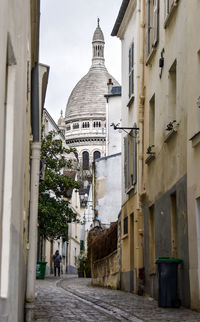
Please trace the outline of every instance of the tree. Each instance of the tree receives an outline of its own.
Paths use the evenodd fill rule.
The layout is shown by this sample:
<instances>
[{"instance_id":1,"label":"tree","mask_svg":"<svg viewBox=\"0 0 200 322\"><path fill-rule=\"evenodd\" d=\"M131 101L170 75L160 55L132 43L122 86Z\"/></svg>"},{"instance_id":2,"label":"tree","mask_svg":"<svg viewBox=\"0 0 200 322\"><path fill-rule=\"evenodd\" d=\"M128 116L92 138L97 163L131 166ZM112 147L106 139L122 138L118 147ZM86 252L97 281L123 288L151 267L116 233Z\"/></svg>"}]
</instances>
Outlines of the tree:
<instances>
[{"instance_id":1,"label":"tree","mask_svg":"<svg viewBox=\"0 0 200 322\"><path fill-rule=\"evenodd\" d=\"M48 135L42 138L41 153L41 162L45 165L44 178L40 178L39 189L38 220L39 226L39 231L40 235L47 239L57 239L61 237L67 237L67 225L69 222L76 221L76 215L69 206L69 202L66 198L68 189L78 188L78 183L73 179L63 174L63 169L67 167L69 169L72 163L71 160L66 160L66 155L75 151L72 149L66 149L63 145L61 140L55 139L56 133L52 130Z\"/></svg>"}]
</instances>

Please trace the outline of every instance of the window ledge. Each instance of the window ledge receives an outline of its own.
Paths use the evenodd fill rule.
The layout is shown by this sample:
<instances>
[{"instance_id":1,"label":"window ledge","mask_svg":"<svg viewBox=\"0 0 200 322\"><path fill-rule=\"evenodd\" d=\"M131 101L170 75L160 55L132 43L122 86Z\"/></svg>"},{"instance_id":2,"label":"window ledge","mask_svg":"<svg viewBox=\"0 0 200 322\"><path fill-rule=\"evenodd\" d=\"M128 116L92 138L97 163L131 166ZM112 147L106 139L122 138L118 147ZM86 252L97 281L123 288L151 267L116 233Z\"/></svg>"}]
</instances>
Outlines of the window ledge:
<instances>
[{"instance_id":1,"label":"window ledge","mask_svg":"<svg viewBox=\"0 0 200 322\"><path fill-rule=\"evenodd\" d=\"M121 238L123 240L127 238L128 238L128 233L124 234Z\"/></svg>"},{"instance_id":2,"label":"window ledge","mask_svg":"<svg viewBox=\"0 0 200 322\"><path fill-rule=\"evenodd\" d=\"M149 65L152 59L155 54L157 49L155 48L157 47L152 47L152 49L146 60L146 65Z\"/></svg>"},{"instance_id":3,"label":"window ledge","mask_svg":"<svg viewBox=\"0 0 200 322\"><path fill-rule=\"evenodd\" d=\"M133 190L135 189L135 185L130 186L126 191L126 194L128 194Z\"/></svg>"},{"instance_id":4,"label":"window ledge","mask_svg":"<svg viewBox=\"0 0 200 322\"><path fill-rule=\"evenodd\" d=\"M130 107L134 101L135 97L134 94L132 94L129 99L128 104L127 102L127 107Z\"/></svg>"},{"instance_id":5,"label":"window ledge","mask_svg":"<svg viewBox=\"0 0 200 322\"><path fill-rule=\"evenodd\" d=\"M175 128L169 131L166 131L165 134L164 142L166 143L177 133L177 129Z\"/></svg>"},{"instance_id":6,"label":"window ledge","mask_svg":"<svg viewBox=\"0 0 200 322\"><path fill-rule=\"evenodd\" d=\"M145 160L145 162L148 166L155 158L155 152L153 152L149 155L148 156Z\"/></svg>"},{"instance_id":7,"label":"window ledge","mask_svg":"<svg viewBox=\"0 0 200 322\"><path fill-rule=\"evenodd\" d=\"M174 14L174 12L175 12L178 5L178 0L174 0L174 1L167 16L166 17L164 23L164 28L166 29L170 22Z\"/></svg>"},{"instance_id":8,"label":"window ledge","mask_svg":"<svg viewBox=\"0 0 200 322\"><path fill-rule=\"evenodd\" d=\"M189 140L192 141L192 147L194 148L200 144L200 131L198 132L192 136Z\"/></svg>"}]
</instances>

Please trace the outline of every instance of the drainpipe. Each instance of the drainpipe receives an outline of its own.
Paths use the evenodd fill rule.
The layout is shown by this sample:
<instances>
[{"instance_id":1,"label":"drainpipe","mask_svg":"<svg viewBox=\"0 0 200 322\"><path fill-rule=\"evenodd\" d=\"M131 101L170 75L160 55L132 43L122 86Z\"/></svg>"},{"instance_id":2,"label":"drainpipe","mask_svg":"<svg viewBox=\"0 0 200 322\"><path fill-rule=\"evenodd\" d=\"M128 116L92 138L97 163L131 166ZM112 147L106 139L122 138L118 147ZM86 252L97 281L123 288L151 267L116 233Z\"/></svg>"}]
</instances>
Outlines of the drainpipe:
<instances>
[{"instance_id":1,"label":"drainpipe","mask_svg":"<svg viewBox=\"0 0 200 322\"><path fill-rule=\"evenodd\" d=\"M143 266L143 248L141 245L143 241L141 239L141 217L142 213L140 195L141 195L143 179L143 160L144 156L143 154L144 120L144 15L145 5L144 0L139 0L141 1L137 1L137 30L139 31L138 35L137 48L137 62L138 66L137 83L137 120L139 129L138 146L138 179L137 177L138 182L137 205L137 214L136 218L137 225L136 229L137 229L137 238L136 245L137 243L136 252L136 263L137 281L138 277L139 268Z\"/></svg>"},{"instance_id":2,"label":"drainpipe","mask_svg":"<svg viewBox=\"0 0 200 322\"><path fill-rule=\"evenodd\" d=\"M37 242L37 236L38 214L38 199L39 183L40 161L41 142L40 141L40 124L41 120L40 116L39 97L39 67L36 63L31 74L31 124L32 128L33 140L31 146L31 166L30 203L29 226L28 254L27 273L26 296L26 322L31 322L33 319L33 309L35 298L35 282L36 276Z\"/></svg>"}]
</instances>

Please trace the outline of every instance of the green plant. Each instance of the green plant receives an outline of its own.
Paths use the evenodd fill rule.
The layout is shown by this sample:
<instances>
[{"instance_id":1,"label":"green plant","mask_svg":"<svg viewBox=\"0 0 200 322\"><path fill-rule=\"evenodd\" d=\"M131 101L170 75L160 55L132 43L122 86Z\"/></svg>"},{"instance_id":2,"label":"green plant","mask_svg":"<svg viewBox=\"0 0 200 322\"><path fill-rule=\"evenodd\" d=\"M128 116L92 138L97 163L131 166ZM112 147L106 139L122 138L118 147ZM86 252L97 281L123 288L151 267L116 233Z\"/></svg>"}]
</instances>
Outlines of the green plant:
<instances>
[{"instance_id":1,"label":"green plant","mask_svg":"<svg viewBox=\"0 0 200 322\"><path fill-rule=\"evenodd\" d=\"M66 161L66 155L75 151L74 150L65 148L62 143L63 140L55 139L56 133L52 130L48 135L42 138L41 155L41 159L45 165L44 177L40 179L39 188L38 218L39 232L41 236L47 239L57 239L61 237L67 238L67 226L69 222L76 221L76 215L69 206L69 202L66 198L68 189L74 189L79 187L78 183L73 179L63 174L63 169L71 166L71 160Z\"/></svg>"}]
</instances>

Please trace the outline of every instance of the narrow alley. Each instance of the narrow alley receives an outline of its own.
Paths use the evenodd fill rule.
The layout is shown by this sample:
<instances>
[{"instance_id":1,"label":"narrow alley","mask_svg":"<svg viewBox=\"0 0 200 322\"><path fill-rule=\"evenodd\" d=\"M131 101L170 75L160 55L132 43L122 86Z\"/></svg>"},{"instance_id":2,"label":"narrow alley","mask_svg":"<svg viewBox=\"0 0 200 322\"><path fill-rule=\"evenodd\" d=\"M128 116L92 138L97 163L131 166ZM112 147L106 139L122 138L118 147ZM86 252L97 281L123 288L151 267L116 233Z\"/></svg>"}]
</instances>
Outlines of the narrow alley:
<instances>
[{"instance_id":1,"label":"narrow alley","mask_svg":"<svg viewBox=\"0 0 200 322\"><path fill-rule=\"evenodd\" d=\"M34 314L34 321L38 322L61 321L113 321L132 321L136 322L145 321L179 321L200 321L200 313L186 309L182 307L178 309L172 308L159 308L156 301L148 297L142 297L129 293L116 290L95 287L91 286L91 279L78 278L75 276L66 275L60 279L52 277L49 277L44 280L37 281L36 288L37 296Z\"/></svg>"}]
</instances>

